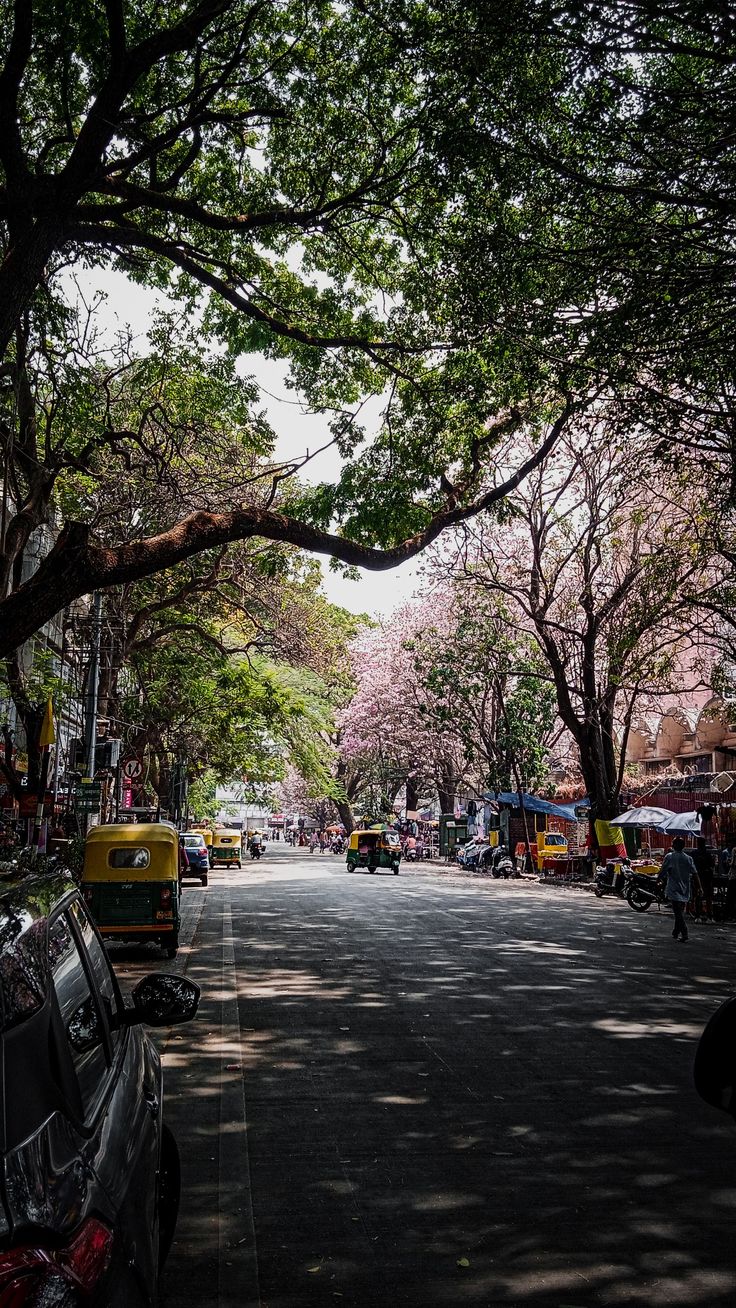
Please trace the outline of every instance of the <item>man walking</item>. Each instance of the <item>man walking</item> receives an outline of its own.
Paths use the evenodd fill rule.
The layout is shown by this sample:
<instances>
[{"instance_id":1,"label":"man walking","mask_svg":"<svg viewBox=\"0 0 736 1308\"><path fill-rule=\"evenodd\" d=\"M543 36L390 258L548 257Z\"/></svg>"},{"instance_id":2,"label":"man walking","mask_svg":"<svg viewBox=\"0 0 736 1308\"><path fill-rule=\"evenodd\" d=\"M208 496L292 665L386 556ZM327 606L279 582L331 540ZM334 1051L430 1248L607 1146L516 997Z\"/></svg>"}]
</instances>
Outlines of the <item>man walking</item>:
<instances>
[{"instance_id":1,"label":"man walking","mask_svg":"<svg viewBox=\"0 0 736 1308\"><path fill-rule=\"evenodd\" d=\"M685 920L685 908L693 894L693 882L697 883L697 889L700 890L695 864L689 855L684 852L684 840L680 837L674 837L672 849L665 857L662 864L661 874L666 884L665 894L673 909L675 921L672 937L684 943L688 938L688 932Z\"/></svg>"}]
</instances>

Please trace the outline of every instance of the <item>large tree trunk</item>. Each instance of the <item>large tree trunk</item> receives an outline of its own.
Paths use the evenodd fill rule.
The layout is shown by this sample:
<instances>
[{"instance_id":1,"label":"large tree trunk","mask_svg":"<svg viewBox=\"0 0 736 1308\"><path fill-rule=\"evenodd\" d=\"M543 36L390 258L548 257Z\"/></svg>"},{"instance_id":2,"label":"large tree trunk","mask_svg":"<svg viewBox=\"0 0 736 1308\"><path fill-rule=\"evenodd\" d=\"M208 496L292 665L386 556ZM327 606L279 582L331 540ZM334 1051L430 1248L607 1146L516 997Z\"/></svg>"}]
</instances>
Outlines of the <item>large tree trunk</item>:
<instances>
[{"instance_id":1,"label":"large tree trunk","mask_svg":"<svg viewBox=\"0 0 736 1308\"><path fill-rule=\"evenodd\" d=\"M457 778L455 769L450 761L440 761L437 786L441 813L454 813Z\"/></svg>"},{"instance_id":2,"label":"large tree trunk","mask_svg":"<svg viewBox=\"0 0 736 1308\"><path fill-rule=\"evenodd\" d=\"M349 835L355 828L356 823L351 804L347 799L336 801L336 804L341 822Z\"/></svg>"},{"instance_id":3,"label":"large tree trunk","mask_svg":"<svg viewBox=\"0 0 736 1308\"><path fill-rule=\"evenodd\" d=\"M410 773L406 780L406 812L416 812L418 808L419 797L416 776Z\"/></svg>"},{"instance_id":4,"label":"large tree trunk","mask_svg":"<svg viewBox=\"0 0 736 1308\"><path fill-rule=\"evenodd\" d=\"M594 823L597 819L610 821L619 813L618 782L617 769L612 775L606 765L607 761L606 752L602 747L596 723L591 730L583 734L579 747L581 770L590 804L591 836L595 836Z\"/></svg>"}]
</instances>

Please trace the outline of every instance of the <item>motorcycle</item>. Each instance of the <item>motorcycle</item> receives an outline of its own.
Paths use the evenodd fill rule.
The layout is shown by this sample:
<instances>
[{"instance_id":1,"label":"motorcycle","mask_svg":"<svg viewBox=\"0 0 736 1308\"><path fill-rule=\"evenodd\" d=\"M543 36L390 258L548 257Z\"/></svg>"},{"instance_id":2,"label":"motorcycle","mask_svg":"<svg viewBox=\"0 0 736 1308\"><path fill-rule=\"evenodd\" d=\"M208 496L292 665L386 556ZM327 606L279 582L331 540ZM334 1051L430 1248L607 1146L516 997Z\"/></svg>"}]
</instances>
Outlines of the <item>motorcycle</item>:
<instances>
[{"instance_id":1,"label":"motorcycle","mask_svg":"<svg viewBox=\"0 0 736 1308\"><path fill-rule=\"evenodd\" d=\"M516 869L511 857L503 857L492 864L492 876L497 879L503 878L507 879L517 876Z\"/></svg>"},{"instance_id":2,"label":"motorcycle","mask_svg":"<svg viewBox=\"0 0 736 1308\"><path fill-rule=\"evenodd\" d=\"M631 875L631 870L628 866L609 861L605 866L596 869L594 878L595 882L594 893L599 898L607 894L615 895L622 898L626 897L627 886Z\"/></svg>"},{"instance_id":3,"label":"motorcycle","mask_svg":"<svg viewBox=\"0 0 736 1308\"><path fill-rule=\"evenodd\" d=\"M403 858L405 862L414 862L418 860L418 851L416 846L408 848L404 845Z\"/></svg>"},{"instance_id":4,"label":"motorcycle","mask_svg":"<svg viewBox=\"0 0 736 1308\"><path fill-rule=\"evenodd\" d=\"M660 877L632 872L628 878L625 894L627 902L631 908L638 912L646 912L654 902L660 906L666 903L665 883Z\"/></svg>"},{"instance_id":5,"label":"motorcycle","mask_svg":"<svg viewBox=\"0 0 736 1308\"><path fill-rule=\"evenodd\" d=\"M262 852L262 847L259 845L251 845L250 849L251 859L254 860L260 859Z\"/></svg>"}]
</instances>

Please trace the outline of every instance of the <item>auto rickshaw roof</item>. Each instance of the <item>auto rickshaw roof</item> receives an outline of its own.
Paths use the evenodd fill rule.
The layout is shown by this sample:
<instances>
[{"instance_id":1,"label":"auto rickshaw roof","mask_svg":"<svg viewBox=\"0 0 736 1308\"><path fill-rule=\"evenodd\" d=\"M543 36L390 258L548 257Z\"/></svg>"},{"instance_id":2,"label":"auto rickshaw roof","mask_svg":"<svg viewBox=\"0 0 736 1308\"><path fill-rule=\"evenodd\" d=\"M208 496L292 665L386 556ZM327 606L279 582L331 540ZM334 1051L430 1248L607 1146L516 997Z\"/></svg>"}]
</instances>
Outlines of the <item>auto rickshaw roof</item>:
<instances>
[{"instance_id":1,"label":"auto rickshaw roof","mask_svg":"<svg viewBox=\"0 0 736 1308\"><path fill-rule=\"evenodd\" d=\"M88 844L124 844L139 845L159 842L171 845L178 845L178 834L172 826L156 823L127 823L123 824L107 824L94 827L88 834L86 839Z\"/></svg>"}]
</instances>

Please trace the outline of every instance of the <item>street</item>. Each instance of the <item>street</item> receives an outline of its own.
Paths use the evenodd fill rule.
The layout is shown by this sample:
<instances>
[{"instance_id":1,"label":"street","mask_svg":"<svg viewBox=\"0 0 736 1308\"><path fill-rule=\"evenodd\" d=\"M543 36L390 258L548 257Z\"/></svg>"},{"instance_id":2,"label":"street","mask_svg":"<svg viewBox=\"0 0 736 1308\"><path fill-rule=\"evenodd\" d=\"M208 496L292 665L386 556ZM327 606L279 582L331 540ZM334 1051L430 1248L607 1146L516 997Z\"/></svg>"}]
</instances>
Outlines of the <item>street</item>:
<instances>
[{"instance_id":1,"label":"street","mask_svg":"<svg viewBox=\"0 0 736 1308\"><path fill-rule=\"evenodd\" d=\"M202 984L198 1020L163 1036L167 1118L180 1142L183 1192L177 1237L163 1280L163 1308L208 1304L222 1308L303 1308L328 1305L520 1305L538 1308L679 1304L708 1308L734 1303L736 1278L731 1256L736 1210L736 1126L700 1102L691 1084L695 1042L707 1019L730 989L736 936L730 927L693 926L687 946L672 941L668 914L634 914L622 903L573 889L480 879L424 865L393 875L347 874L342 860L270 844L262 863L211 873L208 890L188 885L183 895L185 944L173 966ZM156 950L111 949L124 988L161 963Z\"/></svg>"}]
</instances>

